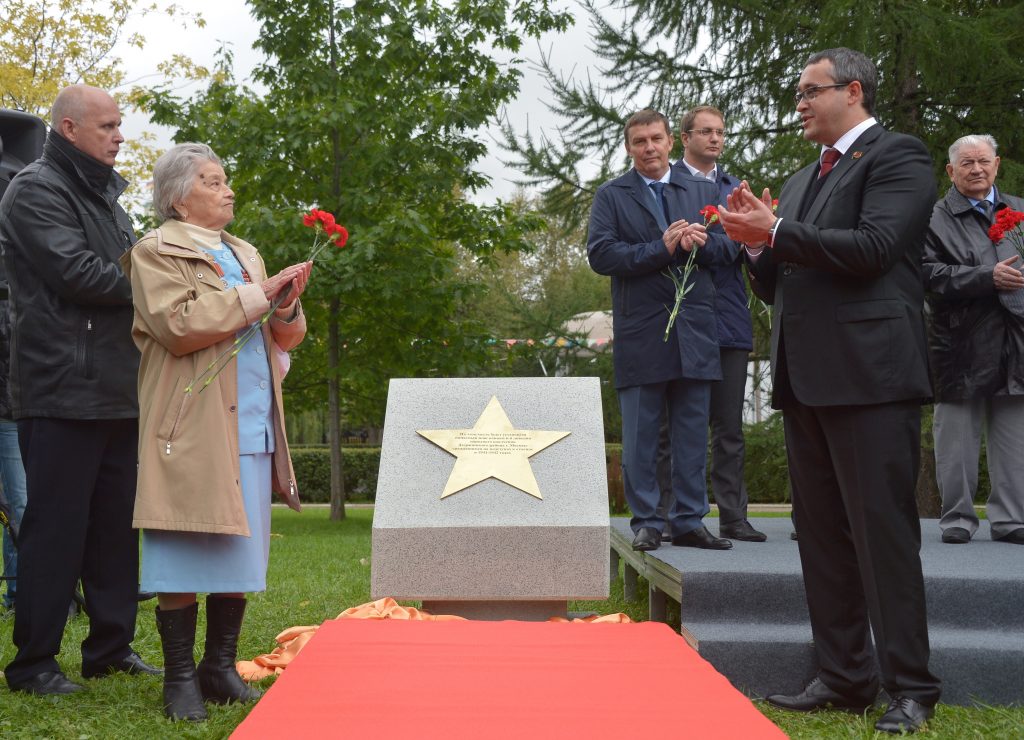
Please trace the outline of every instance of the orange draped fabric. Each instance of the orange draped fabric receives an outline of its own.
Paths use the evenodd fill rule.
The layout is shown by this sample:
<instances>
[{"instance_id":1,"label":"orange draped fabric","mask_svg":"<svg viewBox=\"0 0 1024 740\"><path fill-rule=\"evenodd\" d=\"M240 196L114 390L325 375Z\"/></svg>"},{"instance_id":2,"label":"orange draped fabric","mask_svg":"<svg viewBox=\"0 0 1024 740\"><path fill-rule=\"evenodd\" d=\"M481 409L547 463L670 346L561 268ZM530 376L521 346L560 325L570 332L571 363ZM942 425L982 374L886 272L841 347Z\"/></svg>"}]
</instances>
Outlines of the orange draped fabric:
<instances>
[{"instance_id":1,"label":"orange draped fabric","mask_svg":"<svg viewBox=\"0 0 1024 740\"><path fill-rule=\"evenodd\" d=\"M249 661L238 661L236 667L240 675L247 681L256 681L282 672L318 630L318 626L295 626L282 631L275 639L277 646L271 653L260 655ZM450 615L434 615L419 609L399 605L393 598L388 597L347 609L338 615L337 619L400 620L413 621L466 621L461 617ZM632 622L627 615L619 613L611 615L597 616L571 620L575 622L596 622L625 623ZM568 622L566 618L554 617L547 621L556 622Z\"/></svg>"}]
</instances>

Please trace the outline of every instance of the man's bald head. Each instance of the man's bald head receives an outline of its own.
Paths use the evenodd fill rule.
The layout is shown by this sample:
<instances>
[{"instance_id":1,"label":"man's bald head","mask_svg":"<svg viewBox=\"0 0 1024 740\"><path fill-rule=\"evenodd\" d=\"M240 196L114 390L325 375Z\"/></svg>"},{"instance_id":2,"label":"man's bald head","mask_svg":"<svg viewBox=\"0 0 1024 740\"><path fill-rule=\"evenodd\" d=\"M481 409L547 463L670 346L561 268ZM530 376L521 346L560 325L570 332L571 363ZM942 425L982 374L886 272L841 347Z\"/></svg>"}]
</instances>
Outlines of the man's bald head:
<instances>
[{"instance_id":1,"label":"man's bald head","mask_svg":"<svg viewBox=\"0 0 1024 740\"><path fill-rule=\"evenodd\" d=\"M51 128L81 151L108 166L113 166L123 138L120 133L121 117L118 105L106 91L87 85L67 86L58 93L51 110Z\"/></svg>"}]
</instances>

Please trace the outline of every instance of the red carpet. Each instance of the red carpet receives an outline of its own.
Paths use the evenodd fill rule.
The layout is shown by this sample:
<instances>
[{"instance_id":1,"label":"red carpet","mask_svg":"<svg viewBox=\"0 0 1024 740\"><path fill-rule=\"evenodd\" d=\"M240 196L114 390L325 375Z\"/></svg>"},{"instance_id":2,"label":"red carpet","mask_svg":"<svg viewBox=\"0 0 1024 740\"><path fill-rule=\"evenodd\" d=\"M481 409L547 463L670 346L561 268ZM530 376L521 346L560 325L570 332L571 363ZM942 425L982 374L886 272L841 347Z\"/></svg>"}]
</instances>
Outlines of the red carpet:
<instances>
[{"instance_id":1,"label":"red carpet","mask_svg":"<svg viewBox=\"0 0 1024 740\"><path fill-rule=\"evenodd\" d=\"M509 622L419 622L348 619L326 621L233 734L232 738L358 738L399 737L489 740L500 738L616 738L651 737L759 739L786 736L664 623L593 624Z\"/></svg>"}]
</instances>

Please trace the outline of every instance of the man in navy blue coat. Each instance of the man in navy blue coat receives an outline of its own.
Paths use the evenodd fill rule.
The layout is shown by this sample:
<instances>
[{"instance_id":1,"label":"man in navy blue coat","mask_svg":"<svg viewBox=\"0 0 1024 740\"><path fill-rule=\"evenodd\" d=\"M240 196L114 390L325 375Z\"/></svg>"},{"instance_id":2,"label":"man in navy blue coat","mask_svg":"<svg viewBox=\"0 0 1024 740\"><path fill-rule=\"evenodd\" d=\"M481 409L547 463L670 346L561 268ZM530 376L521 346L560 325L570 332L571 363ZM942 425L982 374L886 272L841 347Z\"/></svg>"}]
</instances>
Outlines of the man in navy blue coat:
<instances>
[{"instance_id":1,"label":"man in navy blue coat","mask_svg":"<svg viewBox=\"0 0 1024 740\"><path fill-rule=\"evenodd\" d=\"M748 496L744 480L744 451L743 418L749 353L753 348L752 325L743 267L745 256L739 244L733 242L730 253L732 260L711 270L716 296L717 331L723 380L712 385L710 405L711 457L710 483L719 512L719 536L728 539L763 542L767 536L752 527L747 518ZM728 195L740 184L739 180L724 172L717 162L722 153L726 135L722 111L702 104L686 112L681 119L680 136L685 155L674 165L685 173L714 182L718 190L715 204L724 204Z\"/></svg>"},{"instance_id":2,"label":"man in navy blue coat","mask_svg":"<svg viewBox=\"0 0 1024 740\"><path fill-rule=\"evenodd\" d=\"M633 549L657 550L665 521L657 512L659 490L655 476L659 421L667 407L671 437L673 505L668 517L674 545L719 549L730 549L732 542L712 536L702 522L709 510L705 477L709 401L712 382L721 378L715 311L715 290L708 267L728 262L732 245L719 228L708 234L699 211L704 205L717 202L718 187L708 181L670 167L669 156L673 141L667 117L650 109L635 113L625 124L625 148L635 165L629 172L600 186L594 198L588 233L588 257L594 271L612 278L615 379L622 413L624 491L632 512ZM697 266L686 281L690 288L666 340L666 327L675 296L675 284L668 274L671 269L679 273L694 248Z\"/></svg>"}]
</instances>

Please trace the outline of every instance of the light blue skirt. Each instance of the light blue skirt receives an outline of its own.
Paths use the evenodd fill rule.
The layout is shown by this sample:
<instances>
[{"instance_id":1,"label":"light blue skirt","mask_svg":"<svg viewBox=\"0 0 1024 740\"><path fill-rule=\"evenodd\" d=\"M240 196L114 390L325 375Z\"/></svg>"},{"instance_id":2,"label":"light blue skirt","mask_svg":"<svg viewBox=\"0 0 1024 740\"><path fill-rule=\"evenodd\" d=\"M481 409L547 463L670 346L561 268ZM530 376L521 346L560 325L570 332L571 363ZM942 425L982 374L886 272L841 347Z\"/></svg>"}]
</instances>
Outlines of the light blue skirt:
<instances>
[{"instance_id":1,"label":"light blue skirt","mask_svg":"<svg viewBox=\"0 0 1024 740\"><path fill-rule=\"evenodd\" d=\"M243 536L148 529L143 530L141 558L141 590L160 593L223 593L260 592L266 590L266 575L269 556L271 502L272 453L240 455L241 488L251 537Z\"/></svg>"}]
</instances>

